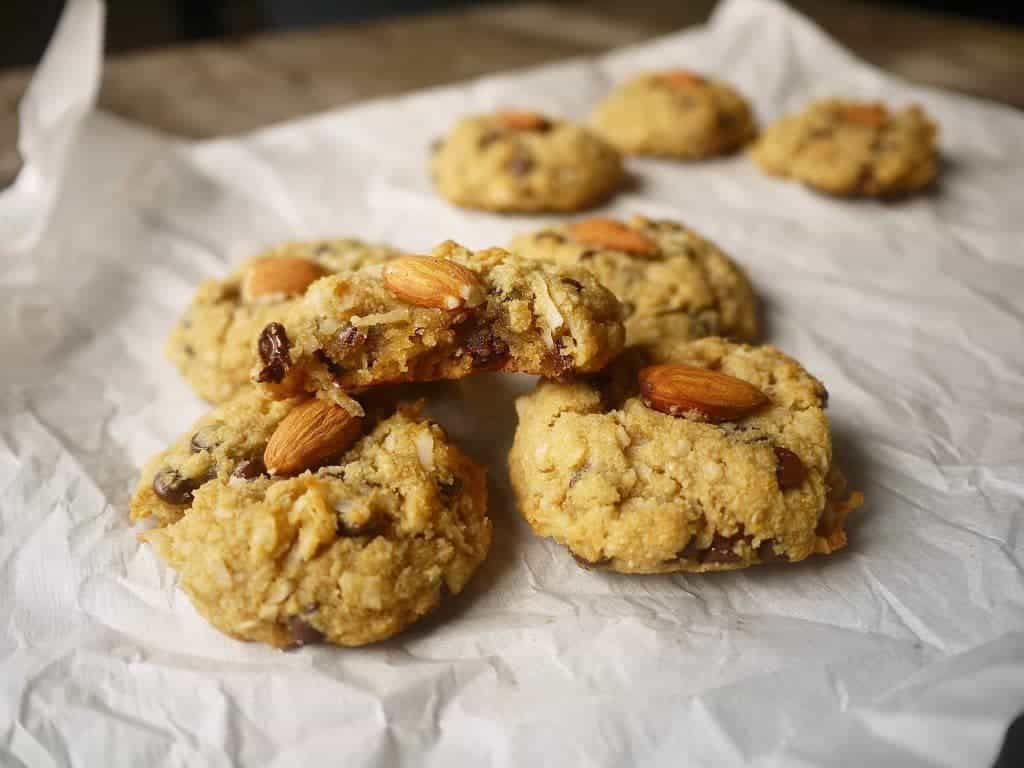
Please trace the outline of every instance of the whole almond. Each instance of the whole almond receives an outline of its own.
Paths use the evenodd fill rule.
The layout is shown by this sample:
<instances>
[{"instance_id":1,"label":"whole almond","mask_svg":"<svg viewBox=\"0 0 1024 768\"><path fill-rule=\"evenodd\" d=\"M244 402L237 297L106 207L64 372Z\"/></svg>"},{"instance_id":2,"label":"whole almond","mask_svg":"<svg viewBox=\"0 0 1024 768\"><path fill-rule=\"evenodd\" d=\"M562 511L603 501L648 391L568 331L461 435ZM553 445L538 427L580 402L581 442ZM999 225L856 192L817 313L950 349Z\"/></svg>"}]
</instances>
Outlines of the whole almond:
<instances>
[{"instance_id":1,"label":"whole almond","mask_svg":"<svg viewBox=\"0 0 1024 768\"><path fill-rule=\"evenodd\" d=\"M698 74L689 70L681 69L676 69L663 72L659 75L659 79L671 86L678 87L691 87L701 84L705 82L705 78Z\"/></svg>"},{"instance_id":2,"label":"whole almond","mask_svg":"<svg viewBox=\"0 0 1024 768\"><path fill-rule=\"evenodd\" d=\"M840 115L843 121L873 127L882 127L888 120L888 112L884 105L874 103L872 104L856 104L846 105L841 108Z\"/></svg>"},{"instance_id":3,"label":"whole almond","mask_svg":"<svg viewBox=\"0 0 1024 768\"><path fill-rule=\"evenodd\" d=\"M651 256L659 252L657 243L642 233L614 219L597 217L577 221L568 226L568 231L572 238L582 243L642 256Z\"/></svg>"},{"instance_id":4,"label":"whole almond","mask_svg":"<svg viewBox=\"0 0 1024 768\"><path fill-rule=\"evenodd\" d=\"M363 419L332 403L314 398L297 406L278 425L267 444L264 453L264 464L271 475L292 475L300 473L344 452L361 435Z\"/></svg>"},{"instance_id":5,"label":"whole almond","mask_svg":"<svg viewBox=\"0 0 1024 768\"><path fill-rule=\"evenodd\" d=\"M480 279L472 270L447 259L424 256L405 256L391 260L383 270L383 280L388 289L401 300L417 306L442 309L450 311L479 305L486 299L486 293Z\"/></svg>"},{"instance_id":6,"label":"whole almond","mask_svg":"<svg viewBox=\"0 0 1024 768\"><path fill-rule=\"evenodd\" d=\"M700 367L678 364L667 364L646 367L641 370L638 377L642 396L649 406L659 411L673 415L681 415L692 412L697 412L710 422L718 422L736 420L747 415L769 403L769 399L760 389L741 379Z\"/></svg>"},{"instance_id":7,"label":"whole almond","mask_svg":"<svg viewBox=\"0 0 1024 768\"><path fill-rule=\"evenodd\" d=\"M505 109L497 111L496 116L502 127L511 130L523 131L544 130L551 126L550 120L542 114L524 110Z\"/></svg>"},{"instance_id":8,"label":"whole almond","mask_svg":"<svg viewBox=\"0 0 1024 768\"><path fill-rule=\"evenodd\" d=\"M269 257L255 261L249 269L244 279L242 289L243 298L247 301L256 301L288 298L301 295L312 282L328 274L328 270L316 262L294 257Z\"/></svg>"}]
</instances>

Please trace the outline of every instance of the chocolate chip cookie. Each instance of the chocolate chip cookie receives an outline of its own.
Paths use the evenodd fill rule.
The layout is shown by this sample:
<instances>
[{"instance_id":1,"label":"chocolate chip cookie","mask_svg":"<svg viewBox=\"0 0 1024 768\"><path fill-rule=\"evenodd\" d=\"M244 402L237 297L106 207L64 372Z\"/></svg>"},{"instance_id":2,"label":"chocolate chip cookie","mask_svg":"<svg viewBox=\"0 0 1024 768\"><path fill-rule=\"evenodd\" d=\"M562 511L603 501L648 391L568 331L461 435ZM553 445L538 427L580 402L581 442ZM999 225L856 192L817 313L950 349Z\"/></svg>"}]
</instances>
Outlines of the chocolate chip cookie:
<instances>
[{"instance_id":1,"label":"chocolate chip cookie","mask_svg":"<svg viewBox=\"0 0 1024 768\"><path fill-rule=\"evenodd\" d=\"M620 302L587 271L518 258L497 247L474 253L450 241L436 248L432 256L403 256L388 263L379 275L364 272L327 277L315 283L280 322L270 323L261 332L258 343L261 360L253 374L271 397L289 397L301 392L318 392L328 397L385 383L455 379L480 371L512 371L557 378L600 370L622 349L624 336Z\"/></svg>"},{"instance_id":2,"label":"chocolate chip cookie","mask_svg":"<svg viewBox=\"0 0 1024 768\"><path fill-rule=\"evenodd\" d=\"M766 173L790 177L825 193L841 196L858 196L888 198L905 196L928 187L938 174L937 127L917 105L897 112L881 104L831 99L812 104L799 114L782 118L767 128L751 151L752 157Z\"/></svg>"},{"instance_id":3,"label":"chocolate chip cookie","mask_svg":"<svg viewBox=\"0 0 1024 768\"><path fill-rule=\"evenodd\" d=\"M622 158L617 150L585 128L567 121L554 119L530 112L504 110L496 113L465 118L457 123L448 136L435 146L431 162L432 175L439 192L454 204L465 207L508 212L573 211L595 206L607 199L621 187L624 177Z\"/></svg>"},{"instance_id":4,"label":"chocolate chip cookie","mask_svg":"<svg viewBox=\"0 0 1024 768\"><path fill-rule=\"evenodd\" d=\"M201 284L190 306L172 332L166 346L166 354L201 397L213 402L222 402L249 382L249 373L256 360L256 340L261 330L274 319L314 281L328 274L351 271L387 260L397 254L392 249L351 239L336 239L285 243L247 261L226 278L209 280Z\"/></svg>"},{"instance_id":5,"label":"chocolate chip cookie","mask_svg":"<svg viewBox=\"0 0 1024 768\"><path fill-rule=\"evenodd\" d=\"M154 517L160 526L140 535L179 575L180 582L201 614L226 635L285 648L320 642L357 646L390 637L435 608L446 593L458 594L487 554L491 536L484 471L452 445L443 429L422 416L415 407L399 407L359 416L324 400L300 399L270 402L249 388L203 418L173 446L148 464L131 507L133 518Z\"/></svg>"},{"instance_id":6,"label":"chocolate chip cookie","mask_svg":"<svg viewBox=\"0 0 1024 768\"><path fill-rule=\"evenodd\" d=\"M688 70L677 69L641 75L619 86L595 109L590 123L597 133L625 153L663 156L686 160L696 160L734 152L755 137L757 128L750 106L744 97L728 83L709 79Z\"/></svg>"},{"instance_id":7,"label":"chocolate chip cookie","mask_svg":"<svg viewBox=\"0 0 1024 768\"><path fill-rule=\"evenodd\" d=\"M519 424L509 459L512 483L522 513L537 533L563 543L583 565L628 573L729 570L767 562L797 562L815 553L828 554L845 546L844 517L862 502L860 494L849 494L833 459L824 387L795 361L770 346L755 347L709 338L692 342L631 349L598 377L569 383L545 382L517 401Z\"/></svg>"},{"instance_id":8,"label":"chocolate chip cookie","mask_svg":"<svg viewBox=\"0 0 1024 768\"><path fill-rule=\"evenodd\" d=\"M679 222L634 217L627 223L605 218L585 219L515 238L508 247L516 255L544 262L587 269L623 302L627 345L667 340L687 340L710 335L727 336L749 341L758 338L757 304L751 284L742 270L715 245Z\"/></svg>"}]
</instances>

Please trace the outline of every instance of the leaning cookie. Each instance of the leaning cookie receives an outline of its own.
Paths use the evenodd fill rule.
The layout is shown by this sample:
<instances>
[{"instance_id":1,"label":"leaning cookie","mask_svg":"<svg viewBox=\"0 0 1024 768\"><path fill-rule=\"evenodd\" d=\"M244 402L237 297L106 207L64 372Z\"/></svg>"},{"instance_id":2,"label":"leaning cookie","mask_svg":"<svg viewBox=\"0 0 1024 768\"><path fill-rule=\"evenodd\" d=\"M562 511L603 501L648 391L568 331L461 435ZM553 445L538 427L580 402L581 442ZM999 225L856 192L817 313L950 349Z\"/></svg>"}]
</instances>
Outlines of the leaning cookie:
<instances>
[{"instance_id":1,"label":"leaning cookie","mask_svg":"<svg viewBox=\"0 0 1024 768\"><path fill-rule=\"evenodd\" d=\"M646 74L635 78L616 88L593 112L590 123L597 133L625 153L663 156L687 160L696 160L734 152L755 137L757 127L749 103L734 87L720 80L711 80L690 71L677 69Z\"/></svg>"},{"instance_id":2,"label":"leaning cookie","mask_svg":"<svg viewBox=\"0 0 1024 768\"><path fill-rule=\"evenodd\" d=\"M679 222L635 216L627 223L605 218L585 219L514 238L508 248L516 255L548 263L586 268L624 304L627 345L673 340L683 341L711 335L726 336L752 342L758 335L758 311L754 292L744 272L715 245Z\"/></svg>"},{"instance_id":3,"label":"leaning cookie","mask_svg":"<svg viewBox=\"0 0 1024 768\"><path fill-rule=\"evenodd\" d=\"M222 402L249 383L249 372L256 360L256 340L259 333L268 323L275 319L315 280L332 273L348 272L385 261L396 255L396 251L384 246L368 244L354 239L336 239L284 243L247 261L226 278L208 280L201 284L191 304L170 335L166 347L167 356L201 397L213 402Z\"/></svg>"},{"instance_id":4,"label":"leaning cookie","mask_svg":"<svg viewBox=\"0 0 1024 768\"><path fill-rule=\"evenodd\" d=\"M621 187L624 177L622 158L617 150L585 128L567 121L551 119L534 112L505 111L465 118L458 122L447 137L435 146L431 162L432 175L439 192L451 202L462 207L508 212L572 211L593 207L606 200Z\"/></svg>"},{"instance_id":5,"label":"leaning cookie","mask_svg":"<svg viewBox=\"0 0 1024 768\"><path fill-rule=\"evenodd\" d=\"M838 196L899 197L927 188L938 175L939 161L936 145L937 127L917 105L895 113L882 104L834 100L816 102L798 114L782 118L767 128L751 151L751 157L768 174L790 177L820 191Z\"/></svg>"},{"instance_id":6,"label":"leaning cookie","mask_svg":"<svg viewBox=\"0 0 1024 768\"><path fill-rule=\"evenodd\" d=\"M834 463L823 386L793 360L770 346L754 347L711 338L652 350L631 349L597 379L564 384L542 381L534 392L517 400L519 424L509 458L512 484L522 513L536 532L564 544L582 564L627 573L730 570L765 562L800 561L815 553L828 554L845 546L844 517L862 502L860 494L846 495L843 477Z\"/></svg>"},{"instance_id":7,"label":"leaning cookie","mask_svg":"<svg viewBox=\"0 0 1024 768\"><path fill-rule=\"evenodd\" d=\"M331 399L381 384L457 379L481 371L508 371L558 378L601 370L623 347L624 332L619 301L586 270L540 263L515 257L498 247L473 253L450 241L436 248L432 256L402 256L388 263L380 273L366 271L318 280L281 321L269 324L259 335L260 360L253 374L269 397L282 398L309 391Z\"/></svg>"},{"instance_id":8,"label":"leaning cookie","mask_svg":"<svg viewBox=\"0 0 1024 768\"><path fill-rule=\"evenodd\" d=\"M307 399L266 403L252 390L243 392L199 422L181 441L150 463L132 506L133 517L154 516L164 525L140 535L179 575L180 583L199 612L217 628L232 637L288 648L321 641L352 646L389 638L435 608L446 593L459 594L487 554L491 536L484 471L452 445L443 429L412 408L378 415L375 424L323 400Z\"/></svg>"}]
</instances>

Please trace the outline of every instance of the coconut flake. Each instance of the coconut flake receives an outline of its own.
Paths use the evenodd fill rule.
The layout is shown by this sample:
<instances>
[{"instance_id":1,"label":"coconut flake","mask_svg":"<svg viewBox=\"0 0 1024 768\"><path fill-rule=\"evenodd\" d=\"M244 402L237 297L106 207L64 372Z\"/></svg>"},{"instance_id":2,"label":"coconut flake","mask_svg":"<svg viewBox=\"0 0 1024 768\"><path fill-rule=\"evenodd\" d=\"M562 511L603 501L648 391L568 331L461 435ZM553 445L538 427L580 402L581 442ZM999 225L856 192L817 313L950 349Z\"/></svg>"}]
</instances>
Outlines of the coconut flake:
<instances>
[{"instance_id":1,"label":"coconut flake","mask_svg":"<svg viewBox=\"0 0 1024 768\"><path fill-rule=\"evenodd\" d=\"M564 319L551 297L547 284L541 275L534 275L533 285L536 296L534 301L535 309L544 319L551 331L560 328L564 323Z\"/></svg>"},{"instance_id":2,"label":"coconut flake","mask_svg":"<svg viewBox=\"0 0 1024 768\"><path fill-rule=\"evenodd\" d=\"M414 440L417 456L422 467L426 470L431 471L435 468L434 455L434 441L432 433L429 429L424 429L417 434Z\"/></svg>"},{"instance_id":3,"label":"coconut flake","mask_svg":"<svg viewBox=\"0 0 1024 768\"><path fill-rule=\"evenodd\" d=\"M409 310L405 307L401 307L387 312L374 314L363 316L354 315L349 320L351 325L358 328L403 322L409 318Z\"/></svg>"}]
</instances>

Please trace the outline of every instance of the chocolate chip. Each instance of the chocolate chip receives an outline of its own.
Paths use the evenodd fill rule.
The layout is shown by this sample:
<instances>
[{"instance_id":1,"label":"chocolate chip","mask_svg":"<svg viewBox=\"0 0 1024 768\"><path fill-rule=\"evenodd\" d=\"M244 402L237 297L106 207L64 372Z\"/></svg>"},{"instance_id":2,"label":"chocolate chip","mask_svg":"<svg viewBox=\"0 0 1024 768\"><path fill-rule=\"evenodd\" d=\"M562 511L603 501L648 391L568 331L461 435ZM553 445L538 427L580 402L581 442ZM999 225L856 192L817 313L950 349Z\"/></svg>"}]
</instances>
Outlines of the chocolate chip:
<instances>
[{"instance_id":1,"label":"chocolate chip","mask_svg":"<svg viewBox=\"0 0 1024 768\"><path fill-rule=\"evenodd\" d=\"M262 457L253 457L242 461L238 464L232 474L235 477L247 480L252 480L268 473Z\"/></svg>"},{"instance_id":2,"label":"chocolate chip","mask_svg":"<svg viewBox=\"0 0 1024 768\"><path fill-rule=\"evenodd\" d=\"M177 470L169 468L164 468L155 475L152 483L152 487L156 495L164 501L172 505L181 506L191 504L194 492L199 485L194 479L181 476Z\"/></svg>"},{"instance_id":3,"label":"chocolate chip","mask_svg":"<svg viewBox=\"0 0 1024 768\"><path fill-rule=\"evenodd\" d=\"M218 425L212 424L199 429L192 437L190 441L190 448L193 453L213 450L219 443L217 432Z\"/></svg>"},{"instance_id":4,"label":"chocolate chip","mask_svg":"<svg viewBox=\"0 0 1024 768\"><path fill-rule=\"evenodd\" d=\"M367 338L366 332L352 325L347 325L335 334L335 340L340 346L348 348L357 346L365 342Z\"/></svg>"},{"instance_id":5,"label":"chocolate chip","mask_svg":"<svg viewBox=\"0 0 1024 768\"><path fill-rule=\"evenodd\" d=\"M787 555L783 553L777 553L774 548L773 544L773 540L769 539L762 542L757 549L757 553L760 560L765 563L774 562L785 562L789 559Z\"/></svg>"},{"instance_id":6,"label":"chocolate chip","mask_svg":"<svg viewBox=\"0 0 1024 768\"><path fill-rule=\"evenodd\" d=\"M597 251L591 249L587 249L582 252L579 257L580 260L590 260L596 255Z\"/></svg>"},{"instance_id":7,"label":"chocolate chip","mask_svg":"<svg viewBox=\"0 0 1024 768\"><path fill-rule=\"evenodd\" d=\"M331 245L327 242L318 243L314 249L314 255L322 256L328 254L331 250Z\"/></svg>"},{"instance_id":8,"label":"chocolate chip","mask_svg":"<svg viewBox=\"0 0 1024 768\"><path fill-rule=\"evenodd\" d=\"M187 344L183 348L184 354L189 357L192 357L196 354L194 349L191 345Z\"/></svg>"},{"instance_id":9,"label":"chocolate chip","mask_svg":"<svg viewBox=\"0 0 1024 768\"><path fill-rule=\"evenodd\" d=\"M324 634L301 617L294 616L287 619L286 626L291 638L291 643L285 647L285 650L296 650L304 646L318 644L323 642L325 638Z\"/></svg>"},{"instance_id":10,"label":"chocolate chip","mask_svg":"<svg viewBox=\"0 0 1024 768\"><path fill-rule=\"evenodd\" d=\"M435 154L443 147L444 143L443 139L436 139L430 142L429 149L431 154Z\"/></svg>"},{"instance_id":11,"label":"chocolate chip","mask_svg":"<svg viewBox=\"0 0 1024 768\"><path fill-rule=\"evenodd\" d=\"M682 560L700 561L700 556L702 551L699 546L698 536L695 534L690 538L685 547L676 553L676 558Z\"/></svg>"},{"instance_id":12,"label":"chocolate chip","mask_svg":"<svg viewBox=\"0 0 1024 768\"><path fill-rule=\"evenodd\" d=\"M588 570L605 566L612 562L612 558L608 557L602 557L595 561L591 561L584 558L572 551L572 557L580 567Z\"/></svg>"},{"instance_id":13,"label":"chocolate chip","mask_svg":"<svg viewBox=\"0 0 1024 768\"><path fill-rule=\"evenodd\" d=\"M526 149L519 146L505 164L505 170L511 174L517 176L526 176L534 169L535 165L533 157Z\"/></svg>"},{"instance_id":14,"label":"chocolate chip","mask_svg":"<svg viewBox=\"0 0 1024 768\"><path fill-rule=\"evenodd\" d=\"M566 277L561 278L561 280L564 283L571 286L579 291L583 291L583 285L578 281L574 279Z\"/></svg>"},{"instance_id":15,"label":"chocolate chip","mask_svg":"<svg viewBox=\"0 0 1024 768\"><path fill-rule=\"evenodd\" d=\"M798 487L803 483L806 477L806 470L799 456L789 449L779 446L775 446L774 451L777 459L776 476L780 490L786 490Z\"/></svg>"},{"instance_id":16,"label":"chocolate chip","mask_svg":"<svg viewBox=\"0 0 1024 768\"><path fill-rule=\"evenodd\" d=\"M727 537L716 534L701 560L702 563L731 563L738 562L742 559L733 549L734 545L743 538L742 533Z\"/></svg>"},{"instance_id":17,"label":"chocolate chip","mask_svg":"<svg viewBox=\"0 0 1024 768\"><path fill-rule=\"evenodd\" d=\"M260 371L257 377L258 382L268 382L277 383L283 380L290 364L289 356L290 344L285 328L282 324L275 322L266 326L261 333L258 342L258 350L261 358L265 365Z\"/></svg>"},{"instance_id":18,"label":"chocolate chip","mask_svg":"<svg viewBox=\"0 0 1024 768\"><path fill-rule=\"evenodd\" d=\"M474 331L466 340L465 347L473 361L474 367L481 368L499 365L506 360L509 354L508 344L489 327L483 327Z\"/></svg>"}]
</instances>

